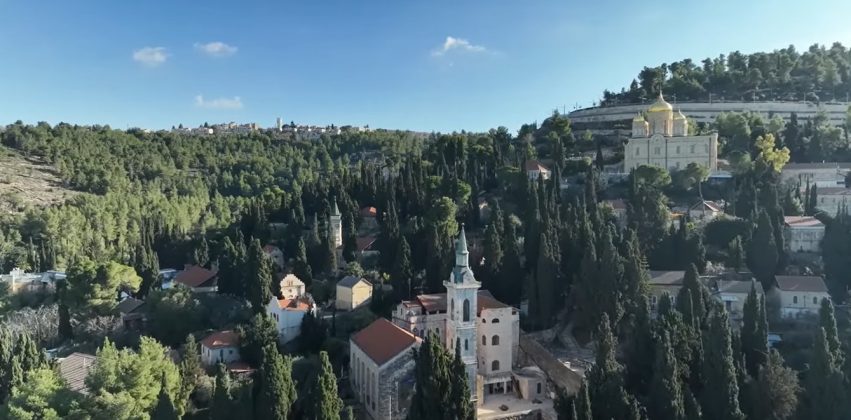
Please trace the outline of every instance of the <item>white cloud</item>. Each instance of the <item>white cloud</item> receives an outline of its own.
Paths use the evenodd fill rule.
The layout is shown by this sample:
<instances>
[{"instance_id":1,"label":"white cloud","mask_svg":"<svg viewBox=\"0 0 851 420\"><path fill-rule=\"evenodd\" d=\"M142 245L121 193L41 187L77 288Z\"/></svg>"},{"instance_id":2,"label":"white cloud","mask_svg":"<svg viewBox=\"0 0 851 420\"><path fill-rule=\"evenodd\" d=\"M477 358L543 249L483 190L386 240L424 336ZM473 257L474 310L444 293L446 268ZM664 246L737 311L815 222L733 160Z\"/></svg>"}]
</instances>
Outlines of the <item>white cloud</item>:
<instances>
[{"instance_id":1,"label":"white cloud","mask_svg":"<svg viewBox=\"0 0 851 420\"><path fill-rule=\"evenodd\" d=\"M236 96L232 98L217 98L209 100L206 99L200 94L195 97L195 105L202 108L213 109L222 109L235 110L244 108L240 97Z\"/></svg>"},{"instance_id":2,"label":"white cloud","mask_svg":"<svg viewBox=\"0 0 851 420\"><path fill-rule=\"evenodd\" d=\"M155 67L164 63L167 59L168 55L164 47L145 47L133 52L133 60L150 67Z\"/></svg>"},{"instance_id":3,"label":"white cloud","mask_svg":"<svg viewBox=\"0 0 851 420\"><path fill-rule=\"evenodd\" d=\"M445 55L451 51L455 50L456 51L474 53L483 53L489 51L484 46L472 44L468 40L464 39L447 36L442 46L432 51L432 55L437 57Z\"/></svg>"},{"instance_id":4,"label":"white cloud","mask_svg":"<svg viewBox=\"0 0 851 420\"><path fill-rule=\"evenodd\" d=\"M194 44L195 49L209 56L214 57L223 57L230 56L234 54L238 51L237 47L226 44L222 42L211 42L203 44L199 43Z\"/></svg>"}]
</instances>

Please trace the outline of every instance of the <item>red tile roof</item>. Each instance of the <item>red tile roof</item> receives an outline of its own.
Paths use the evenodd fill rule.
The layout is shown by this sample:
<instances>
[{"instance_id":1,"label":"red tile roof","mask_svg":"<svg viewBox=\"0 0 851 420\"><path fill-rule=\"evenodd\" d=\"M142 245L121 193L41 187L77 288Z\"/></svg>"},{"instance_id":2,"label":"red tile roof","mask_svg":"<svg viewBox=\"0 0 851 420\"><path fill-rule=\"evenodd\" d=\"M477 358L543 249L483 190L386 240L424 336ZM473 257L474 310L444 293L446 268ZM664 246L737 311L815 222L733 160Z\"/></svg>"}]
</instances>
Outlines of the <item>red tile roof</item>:
<instances>
[{"instance_id":1,"label":"red tile roof","mask_svg":"<svg viewBox=\"0 0 851 420\"><path fill-rule=\"evenodd\" d=\"M183 271L175 277L175 281L191 288L199 287L211 282L215 277L217 273L213 271L204 268L200 266L194 265Z\"/></svg>"},{"instance_id":2,"label":"red tile roof","mask_svg":"<svg viewBox=\"0 0 851 420\"><path fill-rule=\"evenodd\" d=\"M376 237L372 236L362 236L356 238L357 246L357 252L363 252L369 250L376 241Z\"/></svg>"},{"instance_id":3,"label":"red tile roof","mask_svg":"<svg viewBox=\"0 0 851 420\"><path fill-rule=\"evenodd\" d=\"M352 336L350 341L354 344L378 365L381 366L405 350L420 340L409 332L395 325L389 321L383 318L379 318L367 327Z\"/></svg>"},{"instance_id":4,"label":"red tile roof","mask_svg":"<svg viewBox=\"0 0 851 420\"><path fill-rule=\"evenodd\" d=\"M822 278L817 276L776 276L776 278L778 289L785 291L808 292L827 292L827 288Z\"/></svg>"},{"instance_id":5,"label":"red tile roof","mask_svg":"<svg viewBox=\"0 0 851 420\"><path fill-rule=\"evenodd\" d=\"M307 301L298 297L292 299L277 299L278 307L281 309L293 311L300 311L305 312L310 310L310 302Z\"/></svg>"},{"instance_id":6,"label":"red tile roof","mask_svg":"<svg viewBox=\"0 0 851 420\"><path fill-rule=\"evenodd\" d=\"M228 330L214 332L201 341L202 345L208 348L213 349L238 346L240 341L239 336L235 331Z\"/></svg>"},{"instance_id":7,"label":"red tile roof","mask_svg":"<svg viewBox=\"0 0 851 420\"><path fill-rule=\"evenodd\" d=\"M446 292L439 294L431 294L419 295L410 301L403 301L402 303L409 307L421 306L425 312L446 311L447 305ZM506 308L510 306L495 299L490 292L486 290L479 290L477 296L477 315L484 309L491 309Z\"/></svg>"},{"instance_id":8,"label":"red tile roof","mask_svg":"<svg viewBox=\"0 0 851 420\"><path fill-rule=\"evenodd\" d=\"M376 217L377 215L377 210L375 207L369 206L371 207L365 207L360 210L360 215L363 217Z\"/></svg>"},{"instance_id":9,"label":"red tile roof","mask_svg":"<svg viewBox=\"0 0 851 420\"><path fill-rule=\"evenodd\" d=\"M524 165L526 171L530 171L537 170L541 172L549 172L549 169L546 167L540 162L536 160L527 160Z\"/></svg>"},{"instance_id":10,"label":"red tile roof","mask_svg":"<svg viewBox=\"0 0 851 420\"><path fill-rule=\"evenodd\" d=\"M228 371L236 374L249 373L254 372L254 370L251 366L244 362L231 362L226 365Z\"/></svg>"},{"instance_id":11,"label":"red tile roof","mask_svg":"<svg viewBox=\"0 0 851 420\"><path fill-rule=\"evenodd\" d=\"M821 221L811 216L785 216L784 219L784 225L791 227L822 227L824 226Z\"/></svg>"}]
</instances>

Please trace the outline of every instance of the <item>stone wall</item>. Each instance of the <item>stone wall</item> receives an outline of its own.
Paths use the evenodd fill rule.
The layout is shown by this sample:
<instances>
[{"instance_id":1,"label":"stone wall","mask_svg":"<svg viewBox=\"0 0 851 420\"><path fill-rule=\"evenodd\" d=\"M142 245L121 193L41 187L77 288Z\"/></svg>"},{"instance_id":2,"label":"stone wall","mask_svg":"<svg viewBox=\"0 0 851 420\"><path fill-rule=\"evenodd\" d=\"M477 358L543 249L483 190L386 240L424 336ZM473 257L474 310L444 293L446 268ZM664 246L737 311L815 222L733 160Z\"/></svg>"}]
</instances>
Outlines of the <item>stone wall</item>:
<instances>
[{"instance_id":1,"label":"stone wall","mask_svg":"<svg viewBox=\"0 0 851 420\"><path fill-rule=\"evenodd\" d=\"M383 367L380 374L378 392L378 401L376 413L379 419L385 419L389 418L391 404L393 410L392 419L403 419L407 417L407 413L414 390L414 373L415 363L412 352L408 351L405 355L399 357L394 361L388 365Z\"/></svg>"}]
</instances>

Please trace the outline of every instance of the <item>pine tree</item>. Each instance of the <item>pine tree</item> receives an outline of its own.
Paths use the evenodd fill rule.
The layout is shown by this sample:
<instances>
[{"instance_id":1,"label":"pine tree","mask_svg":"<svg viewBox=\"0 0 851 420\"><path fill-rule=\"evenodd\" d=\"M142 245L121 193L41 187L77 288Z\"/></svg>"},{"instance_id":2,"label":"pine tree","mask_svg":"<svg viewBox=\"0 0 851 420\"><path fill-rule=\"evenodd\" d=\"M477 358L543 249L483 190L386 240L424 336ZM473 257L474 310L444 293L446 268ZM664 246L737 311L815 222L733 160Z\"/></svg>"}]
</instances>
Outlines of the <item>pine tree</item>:
<instances>
[{"instance_id":1,"label":"pine tree","mask_svg":"<svg viewBox=\"0 0 851 420\"><path fill-rule=\"evenodd\" d=\"M784 365L783 357L773 348L769 353L765 365L761 368L753 385L753 390L751 399L752 413L749 418L758 419L764 419L783 420L793 418L798 407L798 397L800 390L798 383L797 373Z\"/></svg>"},{"instance_id":2,"label":"pine tree","mask_svg":"<svg viewBox=\"0 0 851 420\"><path fill-rule=\"evenodd\" d=\"M269 259L264 254L261 243L258 239L253 239L249 249L248 258L250 270L250 275L248 279L247 290L248 299L255 313L260 313L265 311L265 305L271 300L271 294L272 272Z\"/></svg>"},{"instance_id":3,"label":"pine tree","mask_svg":"<svg viewBox=\"0 0 851 420\"><path fill-rule=\"evenodd\" d=\"M710 327L707 338L705 355L703 361L704 390L701 396L701 406L705 418L724 420L743 420L744 416L739 407L739 391L732 352L729 324L726 312L720 305L716 305L709 317Z\"/></svg>"},{"instance_id":4,"label":"pine tree","mask_svg":"<svg viewBox=\"0 0 851 420\"><path fill-rule=\"evenodd\" d=\"M401 235L399 249L397 257L394 262L393 270L391 276L391 282L393 286L395 296L397 301L411 298L411 283L413 279L413 270L411 264L411 249L405 237Z\"/></svg>"},{"instance_id":5,"label":"pine tree","mask_svg":"<svg viewBox=\"0 0 851 420\"><path fill-rule=\"evenodd\" d=\"M266 346L263 351L263 361L255 385L255 417L260 420L286 420L296 399L296 389L291 376L292 362L289 357L283 357L274 346Z\"/></svg>"},{"instance_id":6,"label":"pine tree","mask_svg":"<svg viewBox=\"0 0 851 420\"><path fill-rule=\"evenodd\" d=\"M767 338L767 321L764 314L766 314L763 301L757 293L754 285L746 298L743 309L743 323L741 331L741 349L746 363L747 371L751 376L756 377L759 369L764 363L768 353Z\"/></svg>"},{"instance_id":7,"label":"pine tree","mask_svg":"<svg viewBox=\"0 0 851 420\"><path fill-rule=\"evenodd\" d=\"M681 420L685 417L684 407L678 362L674 354L668 334L664 332L657 348L655 365L649 405L651 417L660 419Z\"/></svg>"},{"instance_id":8,"label":"pine tree","mask_svg":"<svg viewBox=\"0 0 851 420\"><path fill-rule=\"evenodd\" d=\"M452 412L457 420L472 420L476 418L476 410L470 399L471 391L469 387L467 374L465 365L461 358L460 352L461 348L460 338L456 338L455 349L455 355L451 363L450 370L450 379Z\"/></svg>"},{"instance_id":9,"label":"pine tree","mask_svg":"<svg viewBox=\"0 0 851 420\"><path fill-rule=\"evenodd\" d=\"M311 411L313 419L332 420L340 420L340 415L344 405L342 399L339 397L337 389L337 378L330 363L327 352L321 351L319 354L321 367L318 377L314 385L312 396L312 402Z\"/></svg>"}]
</instances>

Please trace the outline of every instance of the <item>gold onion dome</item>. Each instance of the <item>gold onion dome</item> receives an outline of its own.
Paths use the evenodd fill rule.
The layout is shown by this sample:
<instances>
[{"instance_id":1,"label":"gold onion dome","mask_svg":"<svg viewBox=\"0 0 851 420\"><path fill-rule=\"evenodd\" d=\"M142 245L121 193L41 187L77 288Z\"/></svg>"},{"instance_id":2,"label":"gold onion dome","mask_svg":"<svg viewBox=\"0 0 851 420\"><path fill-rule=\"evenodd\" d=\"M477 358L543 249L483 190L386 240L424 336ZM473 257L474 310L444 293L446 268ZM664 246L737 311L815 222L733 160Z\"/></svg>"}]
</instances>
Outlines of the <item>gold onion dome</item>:
<instances>
[{"instance_id":1,"label":"gold onion dome","mask_svg":"<svg viewBox=\"0 0 851 420\"><path fill-rule=\"evenodd\" d=\"M685 120L686 118L686 116L678 109L674 116L674 120Z\"/></svg>"},{"instance_id":2,"label":"gold onion dome","mask_svg":"<svg viewBox=\"0 0 851 420\"><path fill-rule=\"evenodd\" d=\"M649 107L648 112L673 112L673 107L669 103L665 101L660 91L658 99Z\"/></svg>"},{"instance_id":3,"label":"gold onion dome","mask_svg":"<svg viewBox=\"0 0 851 420\"><path fill-rule=\"evenodd\" d=\"M633 118L634 123L635 122L645 122L645 118L640 113Z\"/></svg>"}]
</instances>

